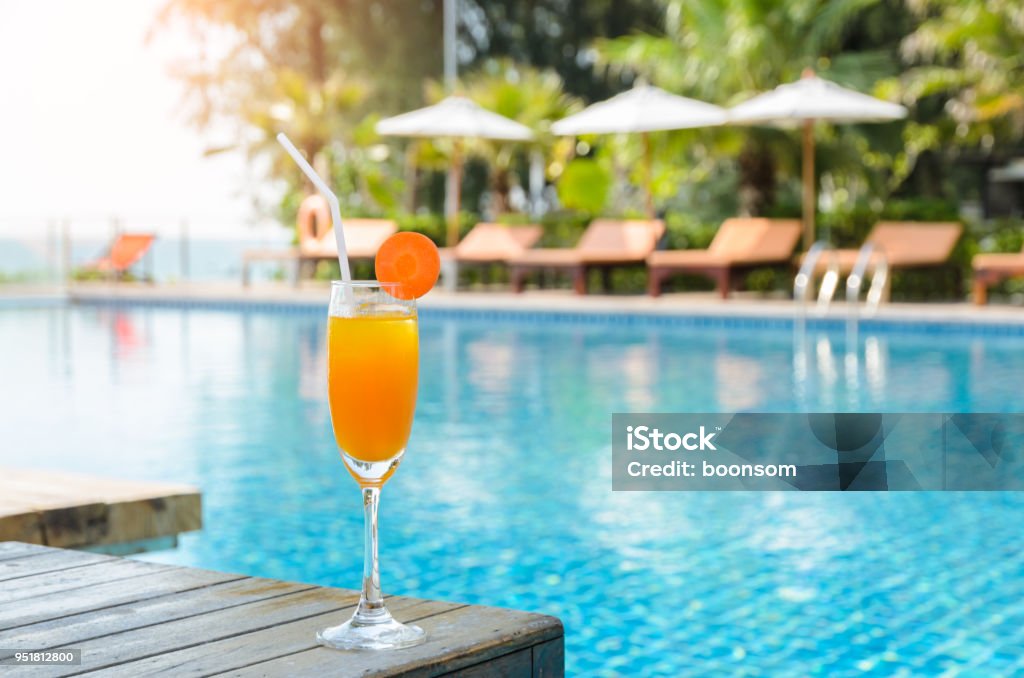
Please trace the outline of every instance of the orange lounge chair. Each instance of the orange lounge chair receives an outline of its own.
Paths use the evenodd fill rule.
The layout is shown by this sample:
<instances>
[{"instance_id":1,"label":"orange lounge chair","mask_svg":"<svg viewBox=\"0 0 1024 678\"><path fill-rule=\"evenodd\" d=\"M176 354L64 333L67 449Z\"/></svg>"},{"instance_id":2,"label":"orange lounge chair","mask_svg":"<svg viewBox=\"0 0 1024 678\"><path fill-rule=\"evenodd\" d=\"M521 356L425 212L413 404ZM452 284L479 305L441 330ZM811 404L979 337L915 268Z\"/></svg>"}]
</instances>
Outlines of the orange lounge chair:
<instances>
[{"instance_id":1,"label":"orange lounge chair","mask_svg":"<svg viewBox=\"0 0 1024 678\"><path fill-rule=\"evenodd\" d=\"M890 269L924 268L941 266L947 262L962 233L962 224L955 222L893 222L877 222L864 242L875 245L875 256L884 256ZM841 275L852 271L859 255L859 249L838 249L836 255ZM830 254L819 259L818 270L825 270L829 265Z\"/></svg>"},{"instance_id":2,"label":"orange lounge chair","mask_svg":"<svg viewBox=\"0 0 1024 678\"><path fill-rule=\"evenodd\" d=\"M248 285L250 264L255 261L293 261L297 264L293 281L297 284L302 275L303 269L323 260L336 260L338 256L337 244L331 223L330 210L326 199L316 193L304 199L299 208L297 219L299 247L285 250L250 250L243 254L242 279L244 285ZM381 244L399 229L393 220L352 218L343 220L346 248L349 260L373 260Z\"/></svg>"},{"instance_id":3,"label":"orange lounge chair","mask_svg":"<svg viewBox=\"0 0 1024 678\"><path fill-rule=\"evenodd\" d=\"M125 233L117 236L110 246L107 254L84 266L84 270L93 270L109 274L119 278L148 253L155 239L155 235L142 233ZM152 278L151 272L147 277Z\"/></svg>"},{"instance_id":4,"label":"orange lounge chair","mask_svg":"<svg viewBox=\"0 0 1024 678\"><path fill-rule=\"evenodd\" d=\"M299 263L338 259L338 251L327 200L317 193L305 199L301 205L298 215L299 245ZM343 220L346 250L349 260L373 260L381 244L399 229L393 220L351 218Z\"/></svg>"},{"instance_id":5,"label":"orange lounge chair","mask_svg":"<svg viewBox=\"0 0 1024 678\"><path fill-rule=\"evenodd\" d=\"M527 273L548 270L568 272L572 276L574 292L585 295L587 273L593 269L600 269L606 274L612 267L635 264L643 264L664 233L665 226L662 220L621 220L597 219L589 225L575 248L549 249L531 249L509 260L514 292L522 292Z\"/></svg>"},{"instance_id":6,"label":"orange lounge chair","mask_svg":"<svg viewBox=\"0 0 1024 678\"><path fill-rule=\"evenodd\" d=\"M779 220L763 218L731 218L722 223L708 249L704 250L673 250L652 252L647 258L648 272L648 291L651 296L659 296L665 281L672 276L686 273L706 276L715 280L720 296L725 299L738 281L738 275L759 267L788 264L801 234L801 223L797 220Z\"/></svg>"},{"instance_id":7,"label":"orange lounge chair","mask_svg":"<svg viewBox=\"0 0 1024 678\"><path fill-rule=\"evenodd\" d=\"M535 245L543 235L543 227L535 224L511 225L496 223L479 223L454 247L440 249L446 288L452 289L456 287L458 269L462 266L468 265L484 267L495 264L503 263L520 256Z\"/></svg>"},{"instance_id":8,"label":"orange lounge chair","mask_svg":"<svg viewBox=\"0 0 1024 678\"><path fill-rule=\"evenodd\" d=\"M345 244L349 260L373 260L384 241L398 230L397 224L392 220L351 218L344 221ZM299 257L301 261L337 260L338 254L337 244L333 228L329 228L320 238L309 238L299 241Z\"/></svg>"},{"instance_id":9,"label":"orange lounge chair","mask_svg":"<svg viewBox=\"0 0 1024 678\"><path fill-rule=\"evenodd\" d=\"M985 305L988 300L988 288L1009 278L1020 276L1024 276L1024 250L1019 253L996 253L978 254L972 258L973 277L974 302L979 305Z\"/></svg>"}]
</instances>

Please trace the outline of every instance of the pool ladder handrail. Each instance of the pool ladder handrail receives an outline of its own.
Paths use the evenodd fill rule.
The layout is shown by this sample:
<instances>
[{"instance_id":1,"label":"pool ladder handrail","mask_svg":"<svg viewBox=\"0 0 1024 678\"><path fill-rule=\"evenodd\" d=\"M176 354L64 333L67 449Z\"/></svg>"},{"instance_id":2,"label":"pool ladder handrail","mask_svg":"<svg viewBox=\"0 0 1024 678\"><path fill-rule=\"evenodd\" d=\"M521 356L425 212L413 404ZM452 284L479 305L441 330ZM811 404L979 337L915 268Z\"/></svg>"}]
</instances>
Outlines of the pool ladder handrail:
<instances>
[{"instance_id":1,"label":"pool ladder handrail","mask_svg":"<svg viewBox=\"0 0 1024 678\"><path fill-rule=\"evenodd\" d=\"M856 262L846 281L846 298L850 317L854 319L861 315L870 317L876 313L880 304L885 298L889 276L889 266L887 257L883 249L868 241L860 248ZM871 283L865 299L864 312L858 312L858 303L865 275L869 266L873 266Z\"/></svg>"},{"instance_id":2,"label":"pool ladder handrail","mask_svg":"<svg viewBox=\"0 0 1024 678\"><path fill-rule=\"evenodd\" d=\"M794 300L799 303L799 309L802 314L806 314L806 306L810 289L813 283L819 260L823 255L828 255L828 266L822 278L817 297L815 312L820 316L825 314L836 292L840 275L840 271L838 253L832 245L825 241L817 241L807 252L799 271L794 280Z\"/></svg>"}]
</instances>

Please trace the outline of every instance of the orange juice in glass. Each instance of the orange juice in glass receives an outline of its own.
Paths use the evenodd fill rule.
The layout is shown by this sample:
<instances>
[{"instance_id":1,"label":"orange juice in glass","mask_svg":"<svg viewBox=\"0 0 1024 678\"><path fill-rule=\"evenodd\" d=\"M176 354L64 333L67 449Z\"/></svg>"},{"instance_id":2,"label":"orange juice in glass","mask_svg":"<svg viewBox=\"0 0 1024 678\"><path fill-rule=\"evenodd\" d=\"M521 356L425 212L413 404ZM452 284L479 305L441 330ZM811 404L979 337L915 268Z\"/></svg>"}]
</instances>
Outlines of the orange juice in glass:
<instances>
[{"instance_id":1,"label":"orange juice in glass","mask_svg":"<svg viewBox=\"0 0 1024 678\"><path fill-rule=\"evenodd\" d=\"M416 317L400 312L354 317L330 317L328 329L328 388L333 427L338 446L348 455L360 461L379 462L393 458L405 448L411 430L416 401L418 372L418 337Z\"/></svg>"},{"instance_id":2,"label":"orange juice in glass","mask_svg":"<svg viewBox=\"0 0 1024 678\"><path fill-rule=\"evenodd\" d=\"M384 605L380 587L377 557L377 513L380 491L403 457L412 426L418 383L418 331L415 299L403 299L395 296L398 286L374 281L332 282L327 335L329 401L334 434L344 462L362 490L365 522L364 570L360 602L352 618L338 626L323 629L316 634L320 643L339 649L390 649L414 646L424 642L425 634L419 627L402 624L394 619Z\"/></svg>"}]
</instances>

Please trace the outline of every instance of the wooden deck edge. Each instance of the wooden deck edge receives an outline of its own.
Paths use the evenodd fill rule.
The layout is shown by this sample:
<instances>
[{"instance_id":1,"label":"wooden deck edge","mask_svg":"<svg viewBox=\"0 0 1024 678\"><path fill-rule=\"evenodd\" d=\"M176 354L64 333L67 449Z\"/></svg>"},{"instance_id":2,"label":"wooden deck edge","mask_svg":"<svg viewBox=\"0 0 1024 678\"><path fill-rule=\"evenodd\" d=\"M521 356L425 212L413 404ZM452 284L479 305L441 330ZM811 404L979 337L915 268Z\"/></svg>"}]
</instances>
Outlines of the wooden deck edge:
<instances>
[{"instance_id":1,"label":"wooden deck edge","mask_svg":"<svg viewBox=\"0 0 1024 678\"><path fill-rule=\"evenodd\" d=\"M560 668L564 666L564 626L560 619L552 616L505 608L495 608L488 606L471 606L477 609L505 609L531 618L527 623L517 628L513 634L495 638L490 642L475 646L471 654L465 654L456 649L436 657L427 664L432 670L429 675L437 676L490 675L521 675L518 669L522 661L520 654L528 653L531 666L534 662L534 649L541 648L537 652L537 659L551 665L560 656L561 661L557 662ZM516 654L516 671L505 673L503 664ZM563 673L548 673L558 677Z\"/></svg>"},{"instance_id":2,"label":"wooden deck edge","mask_svg":"<svg viewBox=\"0 0 1024 678\"><path fill-rule=\"evenodd\" d=\"M41 483L40 497L10 498L0 506L0 541L14 541L63 548L76 548L157 540L201 529L202 525L202 500L198 489L182 485L140 483L137 491L127 482L96 479L96 491L83 493L78 486L67 492L67 499L62 499L60 493ZM26 485L20 481L17 490L24 491ZM75 481L81 484L90 483L90 478Z\"/></svg>"}]
</instances>

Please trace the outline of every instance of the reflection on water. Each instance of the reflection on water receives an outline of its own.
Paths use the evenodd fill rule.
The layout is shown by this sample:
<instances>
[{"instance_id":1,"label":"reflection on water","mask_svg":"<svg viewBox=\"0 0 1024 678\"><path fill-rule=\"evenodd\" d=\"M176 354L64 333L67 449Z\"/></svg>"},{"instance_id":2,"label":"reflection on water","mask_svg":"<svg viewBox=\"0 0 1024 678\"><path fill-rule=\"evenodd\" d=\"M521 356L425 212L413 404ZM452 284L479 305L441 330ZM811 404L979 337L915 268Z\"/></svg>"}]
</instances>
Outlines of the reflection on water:
<instances>
[{"instance_id":1,"label":"reflection on water","mask_svg":"<svg viewBox=\"0 0 1024 678\"><path fill-rule=\"evenodd\" d=\"M844 340L823 332L811 332L803 334L794 331L792 371L794 397L799 411L891 411L892 396L886 389L888 381L888 343L884 335L865 335L860 342L856 334L847 334ZM919 375L930 378L930 383L948 390L948 385L942 385L942 376L937 374ZM841 347L842 357L837 359L835 347ZM813 352L807 348L813 344ZM842 368L840 381L840 363Z\"/></svg>"},{"instance_id":2,"label":"reflection on water","mask_svg":"<svg viewBox=\"0 0 1024 678\"><path fill-rule=\"evenodd\" d=\"M1024 497L988 494L823 495L611 493L609 433L612 411L1014 411L1024 408L1024 356L1019 338L866 334L850 345L841 333L810 332L802 345L788 331L440 320L425 314L421 321L421 391L409 452L382 501L382 564L385 589L430 597L524 608L556 614L566 622L569 671L574 674L678 675L695 665L724 675L740 653L753 668L806 651L850 670L875 656L875 645L852 640L874 629L896 648L906 635L889 626L893 610L924 611L954 628L983 628L970 581L1000 589L985 613L1024 618L1013 582L1024 582L1024 561L1014 560ZM118 476L192 482L203 488L206 528L157 560L351 588L360 580L362 539L359 496L334 447L325 395L325 318L320 314L275 314L81 307L0 312L0 441L0 464L59 467ZM938 612L930 592L897 584L900 576L941 588L948 600Z\"/></svg>"},{"instance_id":3,"label":"reflection on water","mask_svg":"<svg viewBox=\"0 0 1024 678\"><path fill-rule=\"evenodd\" d=\"M715 373L719 405L722 411L745 411L755 408L759 405L759 396L763 374L760 363L756 359L725 353L720 353L715 356Z\"/></svg>"}]
</instances>

